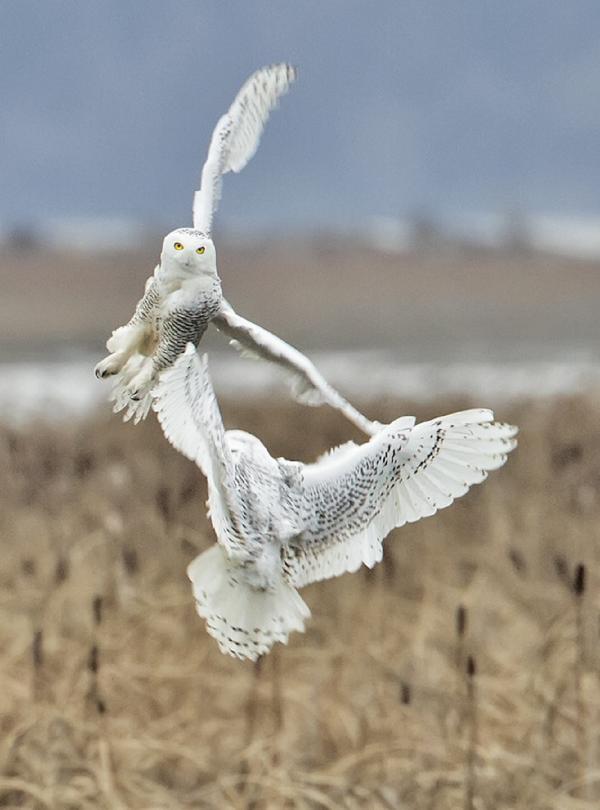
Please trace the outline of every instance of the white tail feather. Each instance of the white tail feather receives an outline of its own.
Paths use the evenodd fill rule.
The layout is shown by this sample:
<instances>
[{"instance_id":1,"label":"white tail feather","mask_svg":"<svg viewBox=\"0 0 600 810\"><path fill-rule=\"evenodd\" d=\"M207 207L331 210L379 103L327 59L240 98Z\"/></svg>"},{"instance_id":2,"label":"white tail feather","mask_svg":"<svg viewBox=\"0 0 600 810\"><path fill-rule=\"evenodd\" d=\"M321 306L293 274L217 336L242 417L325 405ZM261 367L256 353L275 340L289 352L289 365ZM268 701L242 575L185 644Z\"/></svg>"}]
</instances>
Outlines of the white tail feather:
<instances>
[{"instance_id":1,"label":"white tail feather","mask_svg":"<svg viewBox=\"0 0 600 810\"><path fill-rule=\"evenodd\" d=\"M250 586L243 578L241 569L230 562L224 550L219 545L214 545L193 560L188 568L188 575L192 583L198 614L206 620L207 630L217 641L221 651L237 658L255 660L261 655L266 654L277 641L286 645L290 631L304 631L304 621L310 617L310 610L294 588L281 579L272 589L259 590Z\"/></svg>"}]
</instances>

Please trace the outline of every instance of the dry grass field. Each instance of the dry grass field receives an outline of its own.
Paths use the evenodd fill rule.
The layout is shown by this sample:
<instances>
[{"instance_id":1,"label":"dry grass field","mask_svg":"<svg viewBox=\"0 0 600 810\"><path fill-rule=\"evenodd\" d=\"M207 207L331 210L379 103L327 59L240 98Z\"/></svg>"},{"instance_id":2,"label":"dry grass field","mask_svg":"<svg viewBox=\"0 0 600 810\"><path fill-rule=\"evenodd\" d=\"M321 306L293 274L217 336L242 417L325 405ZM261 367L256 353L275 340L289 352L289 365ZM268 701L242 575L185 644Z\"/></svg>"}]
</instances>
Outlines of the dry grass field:
<instances>
[{"instance_id":1,"label":"dry grass field","mask_svg":"<svg viewBox=\"0 0 600 810\"><path fill-rule=\"evenodd\" d=\"M0 429L0 808L24 808L173 810L177 808L305 808L402 808L435 810L519 808L523 810L595 808L600 800L600 403L582 398L537 405L518 403L497 415L521 425L520 446L502 470L441 514L400 530L387 540L385 561L379 568L316 585L302 592L314 615L308 630L255 665L223 657L196 615L184 568L195 553L213 540L204 509L205 487L199 471L171 450L152 421L135 429L103 414L79 425ZM227 424L256 431L276 454L307 459L349 436L343 421L330 411L273 405L224 407ZM432 402L414 409L386 404L387 416L414 411L423 419L470 403Z\"/></svg>"}]
</instances>

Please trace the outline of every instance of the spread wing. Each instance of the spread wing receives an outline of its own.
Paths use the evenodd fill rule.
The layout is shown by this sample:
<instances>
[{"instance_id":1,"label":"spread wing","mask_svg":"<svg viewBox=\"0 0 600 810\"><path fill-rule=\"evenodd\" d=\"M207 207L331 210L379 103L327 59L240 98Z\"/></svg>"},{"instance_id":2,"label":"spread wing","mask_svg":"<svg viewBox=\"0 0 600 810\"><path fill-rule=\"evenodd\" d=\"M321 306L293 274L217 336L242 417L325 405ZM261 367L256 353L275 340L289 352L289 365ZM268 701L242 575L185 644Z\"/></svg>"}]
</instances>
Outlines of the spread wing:
<instances>
[{"instance_id":1,"label":"spread wing","mask_svg":"<svg viewBox=\"0 0 600 810\"><path fill-rule=\"evenodd\" d=\"M265 329L239 316L228 303L223 302L220 312L214 318L212 322L220 330L232 338L231 343L247 357L266 360L280 367L290 375L290 382L293 395L300 402L312 406L327 404L338 410L350 421L367 435L373 435L381 428L379 424L368 419L358 411L330 385L306 356Z\"/></svg>"},{"instance_id":2,"label":"spread wing","mask_svg":"<svg viewBox=\"0 0 600 810\"><path fill-rule=\"evenodd\" d=\"M288 581L296 587L356 570L363 564L371 567L382 559L382 541L392 529L433 514L467 492L472 485L484 481L488 471L503 466L508 452L516 446L516 427L492 422L493 414L487 410L469 410L423 423L410 430L392 423L366 444L304 468L304 489L306 530L285 548L284 566Z\"/></svg>"},{"instance_id":3,"label":"spread wing","mask_svg":"<svg viewBox=\"0 0 600 810\"><path fill-rule=\"evenodd\" d=\"M193 227L209 236L211 232L213 216L217 208L221 193L222 176L230 171L240 172L256 152L266 121L281 96L285 94L296 77L296 70L288 64L276 64L257 70L244 84L228 111L218 122L212 136L207 159L202 170L201 187L195 192L193 206Z\"/></svg>"},{"instance_id":4,"label":"spread wing","mask_svg":"<svg viewBox=\"0 0 600 810\"><path fill-rule=\"evenodd\" d=\"M229 554L235 553L238 558L251 554L240 517L244 507L239 502L235 484L236 466L228 447L223 424L208 372L206 355L200 360L193 344L189 344L171 368L164 371L153 393L153 406L166 438L178 451L198 465L208 480L210 515L219 541L226 549Z\"/></svg>"}]
</instances>

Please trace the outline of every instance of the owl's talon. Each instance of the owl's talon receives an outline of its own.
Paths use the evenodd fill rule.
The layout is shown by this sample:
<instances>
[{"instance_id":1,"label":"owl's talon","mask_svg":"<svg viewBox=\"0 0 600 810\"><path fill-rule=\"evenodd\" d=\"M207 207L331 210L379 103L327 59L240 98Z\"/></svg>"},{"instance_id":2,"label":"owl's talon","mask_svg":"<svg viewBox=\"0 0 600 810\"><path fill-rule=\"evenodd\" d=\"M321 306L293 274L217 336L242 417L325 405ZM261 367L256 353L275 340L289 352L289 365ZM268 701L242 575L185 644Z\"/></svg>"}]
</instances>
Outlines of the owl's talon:
<instances>
[{"instance_id":1,"label":"owl's talon","mask_svg":"<svg viewBox=\"0 0 600 810\"><path fill-rule=\"evenodd\" d=\"M147 358L142 368L130 381L127 387L129 392L130 398L134 401L141 401L151 389L153 382L153 368L151 359Z\"/></svg>"},{"instance_id":2,"label":"owl's talon","mask_svg":"<svg viewBox=\"0 0 600 810\"><path fill-rule=\"evenodd\" d=\"M122 355L120 354L114 353L109 355L97 364L94 371L97 378L102 379L116 374L121 370L122 364Z\"/></svg>"},{"instance_id":3,"label":"owl's talon","mask_svg":"<svg viewBox=\"0 0 600 810\"><path fill-rule=\"evenodd\" d=\"M148 385L131 390L130 397L132 401L138 402L144 399L145 397L150 391L152 387L151 384L146 384Z\"/></svg>"}]
</instances>

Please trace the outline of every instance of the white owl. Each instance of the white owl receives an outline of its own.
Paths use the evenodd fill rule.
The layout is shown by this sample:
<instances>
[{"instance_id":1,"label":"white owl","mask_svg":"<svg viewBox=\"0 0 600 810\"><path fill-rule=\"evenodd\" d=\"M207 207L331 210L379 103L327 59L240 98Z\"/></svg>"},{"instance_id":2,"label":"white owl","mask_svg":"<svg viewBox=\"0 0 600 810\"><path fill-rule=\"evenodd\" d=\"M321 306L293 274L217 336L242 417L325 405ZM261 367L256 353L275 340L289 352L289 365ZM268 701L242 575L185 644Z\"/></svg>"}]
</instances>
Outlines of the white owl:
<instances>
[{"instance_id":1,"label":"white owl","mask_svg":"<svg viewBox=\"0 0 600 810\"><path fill-rule=\"evenodd\" d=\"M326 403L338 409L365 433L372 434L379 426L362 415L329 385L305 356L269 332L237 315L223 297L217 268L215 248L211 236L213 216L219 201L223 175L230 171L239 172L255 153L266 121L271 111L296 77L295 69L286 64L277 64L261 69L251 76L241 89L227 113L220 119L213 133L206 162L202 171L201 188L195 192L193 207L193 228L178 228L165 236L158 266L146 283L145 293L128 324L115 330L106 344L110 354L96 366L95 373L100 378L117 375L112 397L115 402L114 411L125 410L125 419L133 418L135 422L146 417L151 405L151 391L161 372L172 364L190 341L197 346L210 322L233 339L232 343L245 354L274 362L291 374L294 394L299 400L312 405Z\"/></svg>"},{"instance_id":2,"label":"white owl","mask_svg":"<svg viewBox=\"0 0 600 810\"><path fill-rule=\"evenodd\" d=\"M310 611L296 589L307 584L357 570L363 564L371 568L382 559L384 538L392 529L433 514L486 478L488 471L503 466L507 455L516 445L514 426L495 423L490 410L470 410L445 416L415 426L413 418L401 418L384 427L365 444L347 443L312 465L272 458L258 438L240 431L225 431L206 367L191 343L156 385L154 408L169 443L199 466L208 479L209 511L218 542L191 562L188 569L198 610L223 653L254 660L278 642L287 643L289 632L303 630Z\"/></svg>"}]
</instances>

